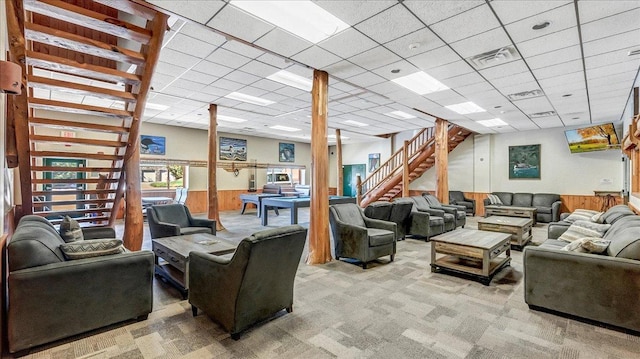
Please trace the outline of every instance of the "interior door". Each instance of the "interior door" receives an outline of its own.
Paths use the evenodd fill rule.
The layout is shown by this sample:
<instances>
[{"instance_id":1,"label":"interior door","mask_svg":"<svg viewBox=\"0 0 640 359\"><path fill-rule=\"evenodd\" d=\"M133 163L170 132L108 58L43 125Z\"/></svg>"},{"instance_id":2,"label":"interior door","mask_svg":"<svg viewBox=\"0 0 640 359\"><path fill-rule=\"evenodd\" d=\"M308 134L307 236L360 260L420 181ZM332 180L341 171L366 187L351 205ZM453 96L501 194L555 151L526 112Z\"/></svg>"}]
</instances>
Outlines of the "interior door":
<instances>
[{"instance_id":1,"label":"interior door","mask_svg":"<svg viewBox=\"0 0 640 359\"><path fill-rule=\"evenodd\" d=\"M56 191L67 190L80 190L85 189L85 185L81 183L56 183L52 184L45 184L43 190L50 193L46 196L46 201L67 200L79 200L83 199L82 194L72 195L56 195ZM85 167L86 160L44 158L44 166L69 167ZM85 172L61 171L51 171L49 172L44 172L45 179L81 179L85 178ZM55 210L74 209L74 205L64 205L62 206L56 206ZM82 209L83 205L80 204L75 206L78 209Z\"/></svg>"},{"instance_id":2,"label":"interior door","mask_svg":"<svg viewBox=\"0 0 640 359\"><path fill-rule=\"evenodd\" d=\"M362 181L366 176L366 164L356 164L354 165L343 165L343 196L356 197L357 193L357 176L360 175Z\"/></svg>"}]
</instances>

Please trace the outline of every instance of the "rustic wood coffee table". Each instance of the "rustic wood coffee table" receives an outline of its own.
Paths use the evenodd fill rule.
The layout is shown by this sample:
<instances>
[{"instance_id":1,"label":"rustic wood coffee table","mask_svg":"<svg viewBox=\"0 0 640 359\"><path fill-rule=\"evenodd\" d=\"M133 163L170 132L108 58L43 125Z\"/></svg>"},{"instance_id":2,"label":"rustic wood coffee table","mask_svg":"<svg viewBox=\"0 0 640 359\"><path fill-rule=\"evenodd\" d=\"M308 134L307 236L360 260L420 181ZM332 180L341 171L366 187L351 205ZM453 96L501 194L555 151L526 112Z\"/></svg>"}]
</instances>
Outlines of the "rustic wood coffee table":
<instances>
[{"instance_id":1,"label":"rustic wood coffee table","mask_svg":"<svg viewBox=\"0 0 640 359\"><path fill-rule=\"evenodd\" d=\"M478 219L478 230L491 231L511 234L511 244L512 248L521 250L532 238L532 219L500 216L493 216L486 218Z\"/></svg>"},{"instance_id":2,"label":"rustic wood coffee table","mask_svg":"<svg viewBox=\"0 0 640 359\"><path fill-rule=\"evenodd\" d=\"M509 265L511 260L510 251L510 234L469 229L458 229L431 238L431 266L432 272L449 271L472 276L486 285L490 283L494 275L503 267ZM437 254L445 254L438 258ZM501 256L502 252L506 255Z\"/></svg>"},{"instance_id":3,"label":"rustic wood coffee table","mask_svg":"<svg viewBox=\"0 0 640 359\"><path fill-rule=\"evenodd\" d=\"M199 233L197 234L157 238L152 240L152 248L155 255L155 273L162 278L176 287L181 293L185 300L188 292L188 256L191 251L197 251L220 255L233 253L238 245L210 234Z\"/></svg>"},{"instance_id":4,"label":"rustic wood coffee table","mask_svg":"<svg viewBox=\"0 0 640 359\"><path fill-rule=\"evenodd\" d=\"M493 216L498 215L496 216L519 217L528 218L532 220L532 224L536 225L537 221L536 219L537 209L534 207L525 207L507 206L493 205L485 206L485 217Z\"/></svg>"}]
</instances>

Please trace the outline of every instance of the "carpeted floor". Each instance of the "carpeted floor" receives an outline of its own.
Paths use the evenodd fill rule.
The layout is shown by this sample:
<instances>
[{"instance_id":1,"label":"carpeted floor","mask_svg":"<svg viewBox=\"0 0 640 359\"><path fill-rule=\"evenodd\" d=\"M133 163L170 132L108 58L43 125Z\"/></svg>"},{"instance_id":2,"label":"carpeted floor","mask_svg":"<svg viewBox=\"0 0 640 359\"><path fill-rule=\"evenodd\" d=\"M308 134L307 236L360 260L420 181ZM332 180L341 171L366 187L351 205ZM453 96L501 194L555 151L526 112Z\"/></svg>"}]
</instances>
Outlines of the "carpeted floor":
<instances>
[{"instance_id":1,"label":"carpeted floor","mask_svg":"<svg viewBox=\"0 0 640 359\"><path fill-rule=\"evenodd\" d=\"M385 256L365 271L358 265L336 260L324 265L306 265L303 258L297 274L293 313L281 312L276 318L256 326L244 333L239 341L233 340L204 314L193 318L189 303L181 298L178 291L158 279L154 278L154 310L146 321L118 325L83 336L37 348L23 358L291 358L592 358L640 358L640 337L551 314L529 310L523 298L522 252L512 251L512 264L496 275L489 286L466 279L430 271L430 244L420 240L409 239L398 242L396 260L390 264ZM232 211L221 214L221 221L227 230L217 233L220 237L238 240L251 233L263 229L255 213ZM270 228L288 224L290 212L282 210L279 218L270 213ZM546 225L538 224L534 229L534 244L542 242L546 236ZM308 208L300 212L300 223L308 227ZM144 248L151 248L148 229L145 224ZM477 218L468 218L467 228L477 228Z\"/></svg>"}]
</instances>

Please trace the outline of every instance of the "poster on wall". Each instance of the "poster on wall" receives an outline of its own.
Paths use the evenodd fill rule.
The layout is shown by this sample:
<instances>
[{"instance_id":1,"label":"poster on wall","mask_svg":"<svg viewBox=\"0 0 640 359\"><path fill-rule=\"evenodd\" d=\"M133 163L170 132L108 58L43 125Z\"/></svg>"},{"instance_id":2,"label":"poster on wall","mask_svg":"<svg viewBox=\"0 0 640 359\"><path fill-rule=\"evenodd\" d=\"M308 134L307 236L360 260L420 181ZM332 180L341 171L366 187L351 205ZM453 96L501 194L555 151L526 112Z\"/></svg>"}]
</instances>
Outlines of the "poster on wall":
<instances>
[{"instance_id":1,"label":"poster on wall","mask_svg":"<svg viewBox=\"0 0 640 359\"><path fill-rule=\"evenodd\" d=\"M290 143L279 143L279 161L282 162L294 162L295 160L295 145Z\"/></svg>"},{"instance_id":2,"label":"poster on wall","mask_svg":"<svg viewBox=\"0 0 640 359\"><path fill-rule=\"evenodd\" d=\"M533 145L509 146L509 179L540 179L540 144Z\"/></svg>"},{"instance_id":3,"label":"poster on wall","mask_svg":"<svg viewBox=\"0 0 640 359\"><path fill-rule=\"evenodd\" d=\"M161 136L141 135L140 149L140 153L142 154L161 155L165 155L166 149L166 138Z\"/></svg>"},{"instance_id":4,"label":"poster on wall","mask_svg":"<svg viewBox=\"0 0 640 359\"><path fill-rule=\"evenodd\" d=\"M243 139L239 139L223 137L220 137L219 142L219 160L243 161L247 161L247 141Z\"/></svg>"},{"instance_id":5,"label":"poster on wall","mask_svg":"<svg viewBox=\"0 0 640 359\"><path fill-rule=\"evenodd\" d=\"M369 169L369 173L373 172L380 167L380 153L372 153L368 155Z\"/></svg>"}]
</instances>

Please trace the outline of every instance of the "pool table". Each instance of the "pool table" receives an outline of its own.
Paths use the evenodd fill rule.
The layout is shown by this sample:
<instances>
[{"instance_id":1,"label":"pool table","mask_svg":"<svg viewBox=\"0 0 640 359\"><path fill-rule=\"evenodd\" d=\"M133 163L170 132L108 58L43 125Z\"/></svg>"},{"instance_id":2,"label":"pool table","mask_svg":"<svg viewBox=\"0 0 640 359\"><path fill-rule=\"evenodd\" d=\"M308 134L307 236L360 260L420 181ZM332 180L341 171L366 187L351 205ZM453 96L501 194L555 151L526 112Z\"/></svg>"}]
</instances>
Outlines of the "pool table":
<instances>
[{"instance_id":1,"label":"pool table","mask_svg":"<svg viewBox=\"0 0 640 359\"><path fill-rule=\"evenodd\" d=\"M291 209L291 224L298 224L298 208L310 207L310 197L278 197L276 198L263 198L261 205L261 224L264 226L268 225L268 218L269 214L267 208L271 207L278 208L287 208ZM356 203L356 197L333 196L329 196L329 204Z\"/></svg>"}]
</instances>

